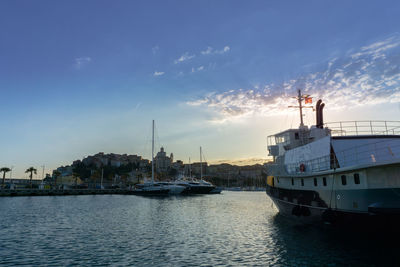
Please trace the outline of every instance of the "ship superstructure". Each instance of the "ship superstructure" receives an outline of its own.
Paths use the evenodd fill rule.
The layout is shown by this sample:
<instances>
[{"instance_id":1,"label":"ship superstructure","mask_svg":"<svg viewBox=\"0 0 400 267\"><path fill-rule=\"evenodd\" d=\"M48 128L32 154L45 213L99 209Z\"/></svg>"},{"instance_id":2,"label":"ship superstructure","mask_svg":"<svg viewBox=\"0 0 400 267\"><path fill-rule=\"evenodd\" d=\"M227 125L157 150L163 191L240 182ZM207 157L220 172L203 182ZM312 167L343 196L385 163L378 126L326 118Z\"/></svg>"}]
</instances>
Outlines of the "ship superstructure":
<instances>
[{"instance_id":1,"label":"ship superstructure","mask_svg":"<svg viewBox=\"0 0 400 267\"><path fill-rule=\"evenodd\" d=\"M400 214L400 122L388 121L352 121L329 123L323 123L323 111L324 105L320 99L315 106L316 116L316 124L310 127L304 125L302 119L299 128L287 130L268 137L268 147L269 155L273 157L273 162L267 165L267 193L272 199L281 213L311 220L330 220L347 215L383 215L388 216ZM300 111L304 108L302 102L310 96L303 96L299 90L298 99Z\"/></svg>"}]
</instances>

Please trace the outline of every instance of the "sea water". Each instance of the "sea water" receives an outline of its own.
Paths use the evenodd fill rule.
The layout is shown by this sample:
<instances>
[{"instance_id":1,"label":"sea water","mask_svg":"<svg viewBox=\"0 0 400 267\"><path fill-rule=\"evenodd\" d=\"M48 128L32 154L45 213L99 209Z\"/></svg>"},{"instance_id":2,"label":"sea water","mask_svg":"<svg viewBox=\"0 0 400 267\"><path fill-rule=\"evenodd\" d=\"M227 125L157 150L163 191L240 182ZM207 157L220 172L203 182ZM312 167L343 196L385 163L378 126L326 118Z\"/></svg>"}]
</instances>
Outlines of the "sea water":
<instances>
[{"instance_id":1,"label":"sea water","mask_svg":"<svg viewBox=\"0 0 400 267\"><path fill-rule=\"evenodd\" d=\"M371 235L367 232L355 232L327 227L299 224L280 215L264 192L224 192L219 195L207 195L155 198L125 195L55 196L31 197L0 197L0 266L197 266L383 266L396 265L400 263L399 243L394 243L398 238L394 236L380 235Z\"/></svg>"}]
</instances>

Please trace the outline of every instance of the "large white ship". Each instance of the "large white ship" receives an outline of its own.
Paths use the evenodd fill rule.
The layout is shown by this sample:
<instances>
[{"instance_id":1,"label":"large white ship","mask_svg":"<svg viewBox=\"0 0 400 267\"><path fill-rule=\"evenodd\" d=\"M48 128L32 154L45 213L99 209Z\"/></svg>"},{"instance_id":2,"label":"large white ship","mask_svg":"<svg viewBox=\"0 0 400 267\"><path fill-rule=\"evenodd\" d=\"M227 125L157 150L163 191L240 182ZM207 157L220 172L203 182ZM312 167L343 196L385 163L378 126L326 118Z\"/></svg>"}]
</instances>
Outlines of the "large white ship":
<instances>
[{"instance_id":1,"label":"large white ship","mask_svg":"<svg viewBox=\"0 0 400 267\"><path fill-rule=\"evenodd\" d=\"M290 129L268 137L268 147L269 155L273 157L273 162L267 165L268 178L266 191L282 214L293 216L308 221L322 220L329 221L338 221L339 219L352 218L381 217L371 215L381 215L386 218L400 215L400 122L386 121L351 121L331 123L323 123L323 111L324 105L320 99L315 106L316 116L316 124L310 127L303 125L303 101L308 102L310 96L301 94L300 89L297 98L299 105L301 122L299 129Z\"/></svg>"}]
</instances>

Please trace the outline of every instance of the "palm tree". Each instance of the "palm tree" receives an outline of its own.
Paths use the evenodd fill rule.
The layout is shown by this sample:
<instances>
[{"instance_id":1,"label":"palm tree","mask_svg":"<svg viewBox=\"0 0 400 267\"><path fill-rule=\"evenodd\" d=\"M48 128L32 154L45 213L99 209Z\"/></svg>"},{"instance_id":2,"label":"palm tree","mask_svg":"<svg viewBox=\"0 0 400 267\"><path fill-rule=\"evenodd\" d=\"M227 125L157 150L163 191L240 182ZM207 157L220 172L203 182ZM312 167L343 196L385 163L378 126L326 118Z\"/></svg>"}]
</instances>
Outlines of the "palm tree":
<instances>
[{"instance_id":1,"label":"palm tree","mask_svg":"<svg viewBox=\"0 0 400 267\"><path fill-rule=\"evenodd\" d=\"M7 167L2 167L0 170L0 172L3 172L2 189L3 188L5 187L5 179L6 173L11 171L11 169Z\"/></svg>"},{"instance_id":2,"label":"palm tree","mask_svg":"<svg viewBox=\"0 0 400 267\"><path fill-rule=\"evenodd\" d=\"M56 189L57 183L57 179L60 175L61 177L61 172L60 172L56 170L56 171L53 172L54 180L54 185Z\"/></svg>"},{"instance_id":3,"label":"palm tree","mask_svg":"<svg viewBox=\"0 0 400 267\"><path fill-rule=\"evenodd\" d=\"M37 169L33 168L35 167L31 167L29 168L24 172L26 173L30 173L30 188L32 188L32 181L33 173L36 174L37 174Z\"/></svg>"}]
</instances>

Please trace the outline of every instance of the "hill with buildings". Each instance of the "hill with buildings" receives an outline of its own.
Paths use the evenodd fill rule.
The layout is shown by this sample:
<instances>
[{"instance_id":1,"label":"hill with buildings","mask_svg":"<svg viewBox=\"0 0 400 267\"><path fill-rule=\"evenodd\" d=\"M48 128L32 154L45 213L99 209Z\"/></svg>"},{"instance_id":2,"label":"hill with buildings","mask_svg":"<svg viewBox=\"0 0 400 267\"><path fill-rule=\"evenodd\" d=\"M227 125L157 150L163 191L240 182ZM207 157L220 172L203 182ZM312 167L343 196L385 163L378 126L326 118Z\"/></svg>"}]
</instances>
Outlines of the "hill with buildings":
<instances>
[{"instance_id":1,"label":"hill with buildings","mask_svg":"<svg viewBox=\"0 0 400 267\"><path fill-rule=\"evenodd\" d=\"M151 161L138 155L116 154L112 153L106 154L101 152L94 155L88 156L80 160L73 161L72 165L58 167L52 174L46 177L47 183L54 183L55 180L64 181L76 182L78 178L81 183L90 187L98 185L100 183L107 186L117 186L128 185L138 183L151 176ZM199 178L202 171L203 178L218 186L231 187L264 187L266 176L264 166L260 164L241 166L225 163L209 165L207 162L196 162L189 164L185 164L180 160L174 161L173 154L168 155L162 146L154 158L155 164L155 176L157 180L169 180L184 176Z\"/></svg>"}]
</instances>

